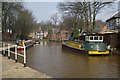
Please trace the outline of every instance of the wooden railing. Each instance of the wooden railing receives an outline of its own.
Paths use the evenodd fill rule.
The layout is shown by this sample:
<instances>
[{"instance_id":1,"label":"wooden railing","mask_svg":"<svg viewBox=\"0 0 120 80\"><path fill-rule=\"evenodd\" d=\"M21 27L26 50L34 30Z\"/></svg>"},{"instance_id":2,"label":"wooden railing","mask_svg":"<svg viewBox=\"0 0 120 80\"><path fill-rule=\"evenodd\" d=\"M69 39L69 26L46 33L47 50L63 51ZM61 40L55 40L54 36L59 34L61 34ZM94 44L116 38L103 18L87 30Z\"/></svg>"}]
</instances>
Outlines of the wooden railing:
<instances>
[{"instance_id":1,"label":"wooden railing","mask_svg":"<svg viewBox=\"0 0 120 80\"><path fill-rule=\"evenodd\" d=\"M7 43L1 42L0 52L1 51L2 51L2 55L5 56L7 56L9 60L11 58L11 54L14 54L15 58L14 56L15 59L14 59L16 63L18 60L18 56L24 57L23 58L23 63L25 68L26 66L26 46L20 46L14 45ZM23 51L22 55L18 50L18 48L23 48L23 49L22 53ZM14 48L15 48L14 51L9 49Z\"/></svg>"}]
</instances>

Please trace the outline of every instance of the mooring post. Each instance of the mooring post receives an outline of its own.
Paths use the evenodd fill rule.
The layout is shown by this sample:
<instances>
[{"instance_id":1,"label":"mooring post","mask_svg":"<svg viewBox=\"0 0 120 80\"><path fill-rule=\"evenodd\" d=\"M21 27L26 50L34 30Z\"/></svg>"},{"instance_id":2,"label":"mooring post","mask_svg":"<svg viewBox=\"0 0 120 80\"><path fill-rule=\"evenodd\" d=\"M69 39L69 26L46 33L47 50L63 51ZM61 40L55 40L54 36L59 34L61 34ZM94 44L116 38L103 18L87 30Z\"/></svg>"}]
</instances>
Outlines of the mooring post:
<instances>
[{"instance_id":1,"label":"mooring post","mask_svg":"<svg viewBox=\"0 0 120 80\"><path fill-rule=\"evenodd\" d=\"M8 59L10 59L10 44L8 44Z\"/></svg>"},{"instance_id":2,"label":"mooring post","mask_svg":"<svg viewBox=\"0 0 120 80\"><path fill-rule=\"evenodd\" d=\"M15 45L15 62L17 62L17 45Z\"/></svg>"},{"instance_id":3,"label":"mooring post","mask_svg":"<svg viewBox=\"0 0 120 80\"><path fill-rule=\"evenodd\" d=\"M24 67L26 67L26 46L24 44Z\"/></svg>"}]
</instances>

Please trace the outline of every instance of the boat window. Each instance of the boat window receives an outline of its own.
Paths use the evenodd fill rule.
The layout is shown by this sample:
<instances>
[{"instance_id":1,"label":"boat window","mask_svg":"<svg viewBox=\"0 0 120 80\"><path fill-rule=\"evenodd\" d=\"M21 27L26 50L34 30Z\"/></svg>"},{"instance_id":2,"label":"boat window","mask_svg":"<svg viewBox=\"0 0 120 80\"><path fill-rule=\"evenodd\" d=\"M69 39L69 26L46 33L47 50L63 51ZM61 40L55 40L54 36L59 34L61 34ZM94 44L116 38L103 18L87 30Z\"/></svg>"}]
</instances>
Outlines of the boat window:
<instances>
[{"instance_id":1,"label":"boat window","mask_svg":"<svg viewBox=\"0 0 120 80\"><path fill-rule=\"evenodd\" d=\"M86 41L90 40L89 39L88 35L87 37L86 35Z\"/></svg>"},{"instance_id":2,"label":"boat window","mask_svg":"<svg viewBox=\"0 0 120 80\"><path fill-rule=\"evenodd\" d=\"M86 41L95 42L103 42L103 36L87 36L89 37L88 41L86 36Z\"/></svg>"},{"instance_id":3,"label":"boat window","mask_svg":"<svg viewBox=\"0 0 120 80\"><path fill-rule=\"evenodd\" d=\"M90 40L93 40L93 37L90 37Z\"/></svg>"},{"instance_id":4,"label":"boat window","mask_svg":"<svg viewBox=\"0 0 120 80\"><path fill-rule=\"evenodd\" d=\"M98 37L96 36L95 35L94 40L98 40Z\"/></svg>"},{"instance_id":5,"label":"boat window","mask_svg":"<svg viewBox=\"0 0 120 80\"><path fill-rule=\"evenodd\" d=\"M99 39L102 40L102 36L100 36Z\"/></svg>"}]
</instances>

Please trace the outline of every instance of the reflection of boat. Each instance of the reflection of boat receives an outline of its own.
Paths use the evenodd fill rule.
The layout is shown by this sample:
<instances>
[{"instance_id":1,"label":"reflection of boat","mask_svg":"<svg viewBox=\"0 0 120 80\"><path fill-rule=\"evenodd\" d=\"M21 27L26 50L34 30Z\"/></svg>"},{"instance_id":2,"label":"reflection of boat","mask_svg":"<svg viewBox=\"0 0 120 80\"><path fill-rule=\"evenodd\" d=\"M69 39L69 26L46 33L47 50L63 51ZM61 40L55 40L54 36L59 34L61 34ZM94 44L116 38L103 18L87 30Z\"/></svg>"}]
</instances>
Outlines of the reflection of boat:
<instances>
[{"instance_id":1,"label":"reflection of boat","mask_svg":"<svg viewBox=\"0 0 120 80\"><path fill-rule=\"evenodd\" d=\"M83 51L88 54L92 55L93 54L109 54L109 50L106 44L104 43L103 42L103 36L85 36L85 41L69 41L71 40L65 41L63 42L62 45L63 48L66 47L73 49L80 50L78 51Z\"/></svg>"},{"instance_id":2,"label":"reflection of boat","mask_svg":"<svg viewBox=\"0 0 120 80\"><path fill-rule=\"evenodd\" d=\"M40 40L36 40L35 43L36 44L40 44Z\"/></svg>"}]
</instances>

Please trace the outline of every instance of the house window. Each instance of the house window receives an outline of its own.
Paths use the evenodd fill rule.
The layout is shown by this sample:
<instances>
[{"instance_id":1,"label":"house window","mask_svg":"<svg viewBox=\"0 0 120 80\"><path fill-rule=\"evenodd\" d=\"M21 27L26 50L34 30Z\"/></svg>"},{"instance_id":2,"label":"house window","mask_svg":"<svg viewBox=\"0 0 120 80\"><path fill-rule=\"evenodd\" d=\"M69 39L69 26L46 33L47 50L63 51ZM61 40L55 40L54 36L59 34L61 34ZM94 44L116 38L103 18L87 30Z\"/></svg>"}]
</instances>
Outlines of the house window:
<instances>
[{"instance_id":1,"label":"house window","mask_svg":"<svg viewBox=\"0 0 120 80\"><path fill-rule=\"evenodd\" d=\"M109 29L113 29L114 28L115 20L110 20L109 23L108 29L109 27Z\"/></svg>"},{"instance_id":2,"label":"house window","mask_svg":"<svg viewBox=\"0 0 120 80\"><path fill-rule=\"evenodd\" d=\"M118 26L120 23L120 19L118 17L116 20L116 25Z\"/></svg>"}]
</instances>

